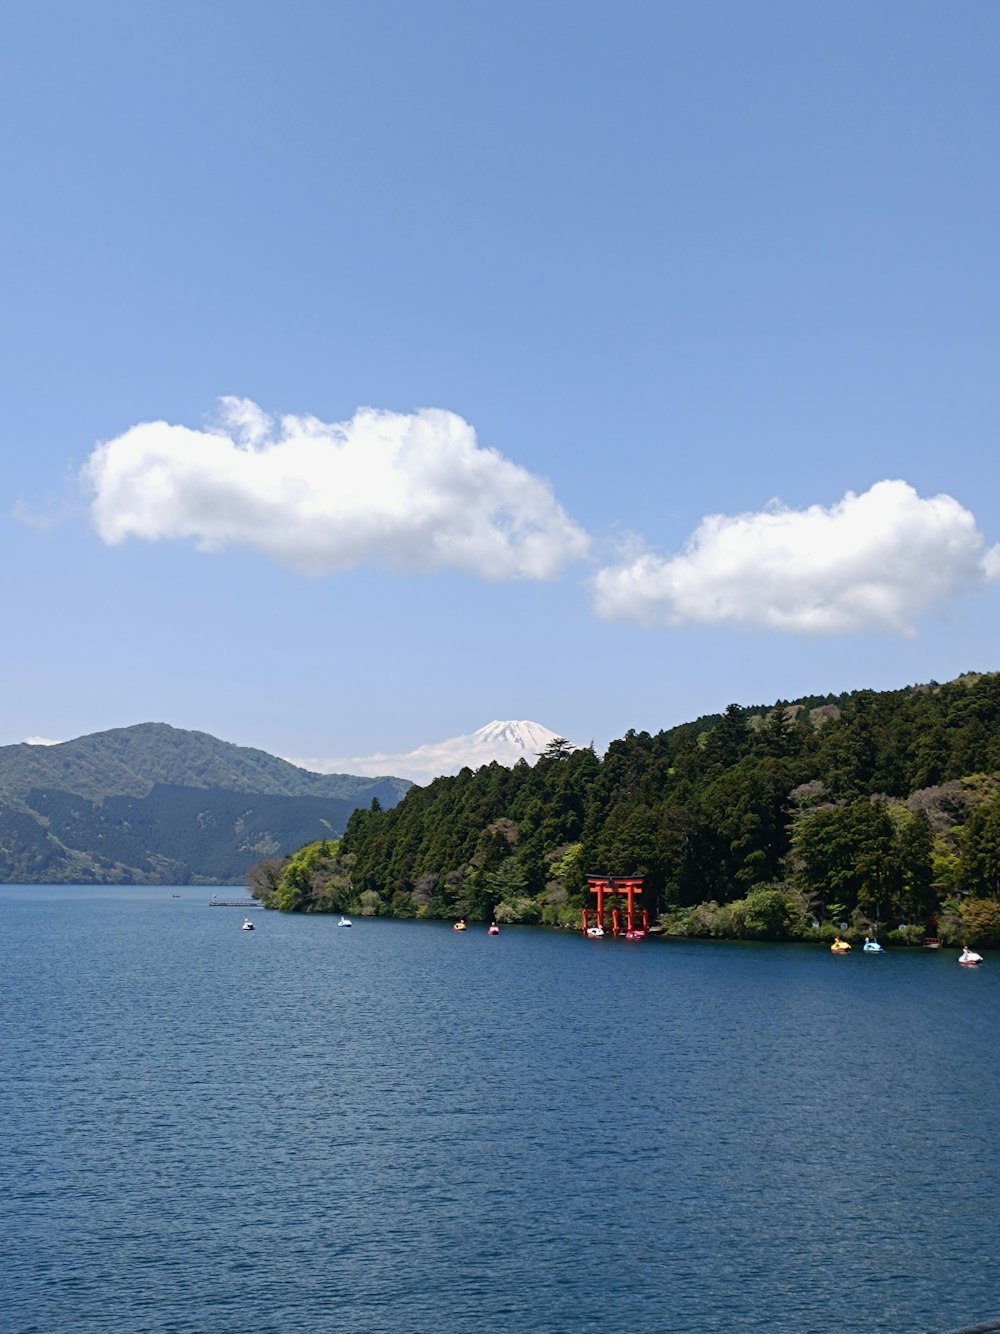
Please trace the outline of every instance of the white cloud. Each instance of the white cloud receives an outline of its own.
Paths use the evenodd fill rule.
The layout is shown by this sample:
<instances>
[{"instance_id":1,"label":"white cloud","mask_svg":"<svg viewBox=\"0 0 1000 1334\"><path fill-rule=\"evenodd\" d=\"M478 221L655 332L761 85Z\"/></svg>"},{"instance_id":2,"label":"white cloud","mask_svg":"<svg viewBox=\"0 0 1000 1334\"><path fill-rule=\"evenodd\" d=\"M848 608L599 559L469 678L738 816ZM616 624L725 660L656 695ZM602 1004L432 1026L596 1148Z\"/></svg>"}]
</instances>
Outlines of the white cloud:
<instances>
[{"instance_id":1,"label":"white cloud","mask_svg":"<svg viewBox=\"0 0 1000 1334\"><path fill-rule=\"evenodd\" d=\"M348 422L326 423L311 417L287 416L276 422L249 400L223 398L218 423L203 431L158 421L140 424L94 449L82 473L92 493L91 515L99 536L110 545L135 537L147 540L190 539L204 552L237 544L252 547L299 571L320 576L369 562L412 573L452 568L490 579L553 579L567 563L586 555L590 537L565 514L547 482L479 443L473 427L452 412L428 409L406 414L361 408Z\"/></svg>"},{"instance_id":2,"label":"white cloud","mask_svg":"<svg viewBox=\"0 0 1000 1334\"><path fill-rule=\"evenodd\" d=\"M55 740L36 736L25 738L25 744L43 746L50 746L62 744L59 740Z\"/></svg>"},{"instance_id":3,"label":"white cloud","mask_svg":"<svg viewBox=\"0 0 1000 1334\"><path fill-rule=\"evenodd\" d=\"M987 550L982 559L982 564L983 570L987 578L991 580L1000 580L1000 544L997 544Z\"/></svg>"},{"instance_id":4,"label":"white cloud","mask_svg":"<svg viewBox=\"0 0 1000 1334\"><path fill-rule=\"evenodd\" d=\"M986 577L1000 577L1000 548L986 552L973 515L947 494L923 500L906 482L886 479L859 496L849 492L835 505L792 510L775 501L761 512L736 515L711 515L703 519L680 554L666 558L639 546L623 553L618 563L601 569L592 580L593 607L601 618L642 624L729 623L800 633L840 633L871 629L913 633L913 620L922 613L972 587Z\"/></svg>"}]
</instances>

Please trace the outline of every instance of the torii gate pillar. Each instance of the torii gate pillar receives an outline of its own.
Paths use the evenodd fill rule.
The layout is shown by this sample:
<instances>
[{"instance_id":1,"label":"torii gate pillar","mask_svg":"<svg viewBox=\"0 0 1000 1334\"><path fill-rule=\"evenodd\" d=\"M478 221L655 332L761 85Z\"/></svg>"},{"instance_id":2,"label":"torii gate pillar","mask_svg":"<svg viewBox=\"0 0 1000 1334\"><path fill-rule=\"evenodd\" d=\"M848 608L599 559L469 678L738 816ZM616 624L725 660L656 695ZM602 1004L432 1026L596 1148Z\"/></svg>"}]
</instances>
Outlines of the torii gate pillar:
<instances>
[{"instance_id":1,"label":"torii gate pillar","mask_svg":"<svg viewBox=\"0 0 1000 1334\"><path fill-rule=\"evenodd\" d=\"M596 895L597 902L596 911L596 921L598 926L604 930L604 900L605 894L611 891L612 884L608 877L588 875L587 879L591 893ZM586 929L587 922L585 909L584 929Z\"/></svg>"}]
</instances>

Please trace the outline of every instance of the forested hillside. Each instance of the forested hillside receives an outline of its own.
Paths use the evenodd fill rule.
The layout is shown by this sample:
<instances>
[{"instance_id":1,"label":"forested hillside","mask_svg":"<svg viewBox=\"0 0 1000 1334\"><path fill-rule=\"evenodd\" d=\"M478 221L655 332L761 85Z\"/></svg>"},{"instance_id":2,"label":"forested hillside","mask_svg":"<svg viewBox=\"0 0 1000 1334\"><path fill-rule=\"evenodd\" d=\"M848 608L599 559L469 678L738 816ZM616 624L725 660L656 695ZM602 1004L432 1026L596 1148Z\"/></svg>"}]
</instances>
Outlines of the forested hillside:
<instances>
[{"instance_id":1,"label":"forested hillside","mask_svg":"<svg viewBox=\"0 0 1000 1334\"><path fill-rule=\"evenodd\" d=\"M0 794L9 798L24 797L32 789L55 789L98 802L109 796L145 796L158 784L286 796L330 797L368 804L374 795L385 805L393 804L412 785L405 779L312 773L264 751L227 742L205 733L173 727L163 723L145 723L92 734L54 745L20 744L0 747Z\"/></svg>"},{"instance_id":2,"label":"forested hillside","mask_svg":"<svg viewBox=\"0 0 1000 1334\"><path fill-rule=\"evenodd\" d=\"M256 891L275 906L307 910L340 909L388 914L575 924L586 897L586 872L647 876L647 903L669 932L694 934L823 936L847 920L859 931L873 925L902 939L919 940L928 929L986 939L1000 924L1000 674L969 675L954 682L746 708L739 707L655 734L629 732L600 758L592 751L555 746L534 767L490 765L411 790L393 810L360 809L352 815L342 842L322 845L287 865L272 861L255 875Z\"/></svg>"},{"instance_id":3,"label":"forested hillside","mask_svg":"<svg viewBox=\"0 0 1000 1334\"><path fill-rule=\"evenodd\" d=\"M391 806L411 785L404 779L312 774L263 751L237 746L203 733L150 723L98 733L54 746L23 745L0 747L0 882L240 883L249 866L264 856L289 854L307 840L342 834L352 810L376 800Z\"/></svg>"}]
</instances>

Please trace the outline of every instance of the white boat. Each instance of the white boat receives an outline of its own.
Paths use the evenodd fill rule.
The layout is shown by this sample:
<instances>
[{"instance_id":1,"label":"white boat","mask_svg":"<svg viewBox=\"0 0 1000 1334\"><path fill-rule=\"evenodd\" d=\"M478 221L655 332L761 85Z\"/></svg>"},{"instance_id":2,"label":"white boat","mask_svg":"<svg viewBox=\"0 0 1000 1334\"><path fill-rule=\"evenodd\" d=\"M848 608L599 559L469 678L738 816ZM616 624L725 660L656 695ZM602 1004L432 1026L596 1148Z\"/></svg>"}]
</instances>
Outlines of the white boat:
<instances>
[{"instance_id":1,"label":"white boat","mask_svg":"<svg viewBox=\"0 0 1000 1334\"><path fill-rule=\"evenodd\" d=\"M599 938L604 936L604 931L602 927L598 926L591 926L593 927L588 927L586 933L588 937L595 938Z\"/></svg>"},{"instance_id":2,"label":"white boat","mask_svg":"<svg viewBox=\"0 0 1000 1334\"><path fill-rule=\"evenodd\" d=\"M963 949L958 961L962 966L978 966L983 960L981 955L971 950L966 945Z\"/></svg>"},{"instance_id":3,"label":"white boat","mask_svg":"<svg viewBox=\"0 0 1000 1334\"><path fill-rule=\"evenodd\" d=\"M339 927L352 927L353 923L349 918L342 916L339 921L338 924Z\"/></svg>"},{"instance_id":4,"label":"white boat","mask_svg":"<svg viewBox=\"0 0 1000 1334\"><path fill-rule=\"evenodd\" d=\"M255 929L254 923L252 923L249 919L245 919L241 930L247 931L251 931Z\"/></svg>"},{"instance_id":5,"label":"white boat","mask_svg":"<svg viewBox=\"0 0 1000 1334\"><path fill-rule=\"evenodd\" d=\"M875 940L867 937L863 946L863 952L876 953L885 952L882 946Z\"/></svg>"}]
</instances>

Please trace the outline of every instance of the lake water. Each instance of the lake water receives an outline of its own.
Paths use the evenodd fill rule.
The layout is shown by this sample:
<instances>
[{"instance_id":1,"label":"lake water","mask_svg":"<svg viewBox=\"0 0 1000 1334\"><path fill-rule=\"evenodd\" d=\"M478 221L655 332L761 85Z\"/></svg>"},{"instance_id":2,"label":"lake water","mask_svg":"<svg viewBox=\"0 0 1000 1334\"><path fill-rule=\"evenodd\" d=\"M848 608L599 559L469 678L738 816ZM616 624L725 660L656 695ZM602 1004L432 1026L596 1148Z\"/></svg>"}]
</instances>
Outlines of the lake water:
<instances>
[{"instance_id":1,"label":"lake water","mask_svg":"<svg viewBox=\"0 0 1000 1334\"><path fill-rule=\"evenodd\" d=\"M837 957L811 946L601 941L529 928L457 933L441 924L301 917L254 911L255 932L242 932L240 910L207 907L210 889L0 888L3 1061L0 1088L0 1327L5 1333L254 1334L335 1331L339 1334L655 1334L758 1330L776 1334L929 1333L1000 1316L1000 1077L997 1072L1000 958L963 970L952 951Z\"/></svg>"}]
</instances>

